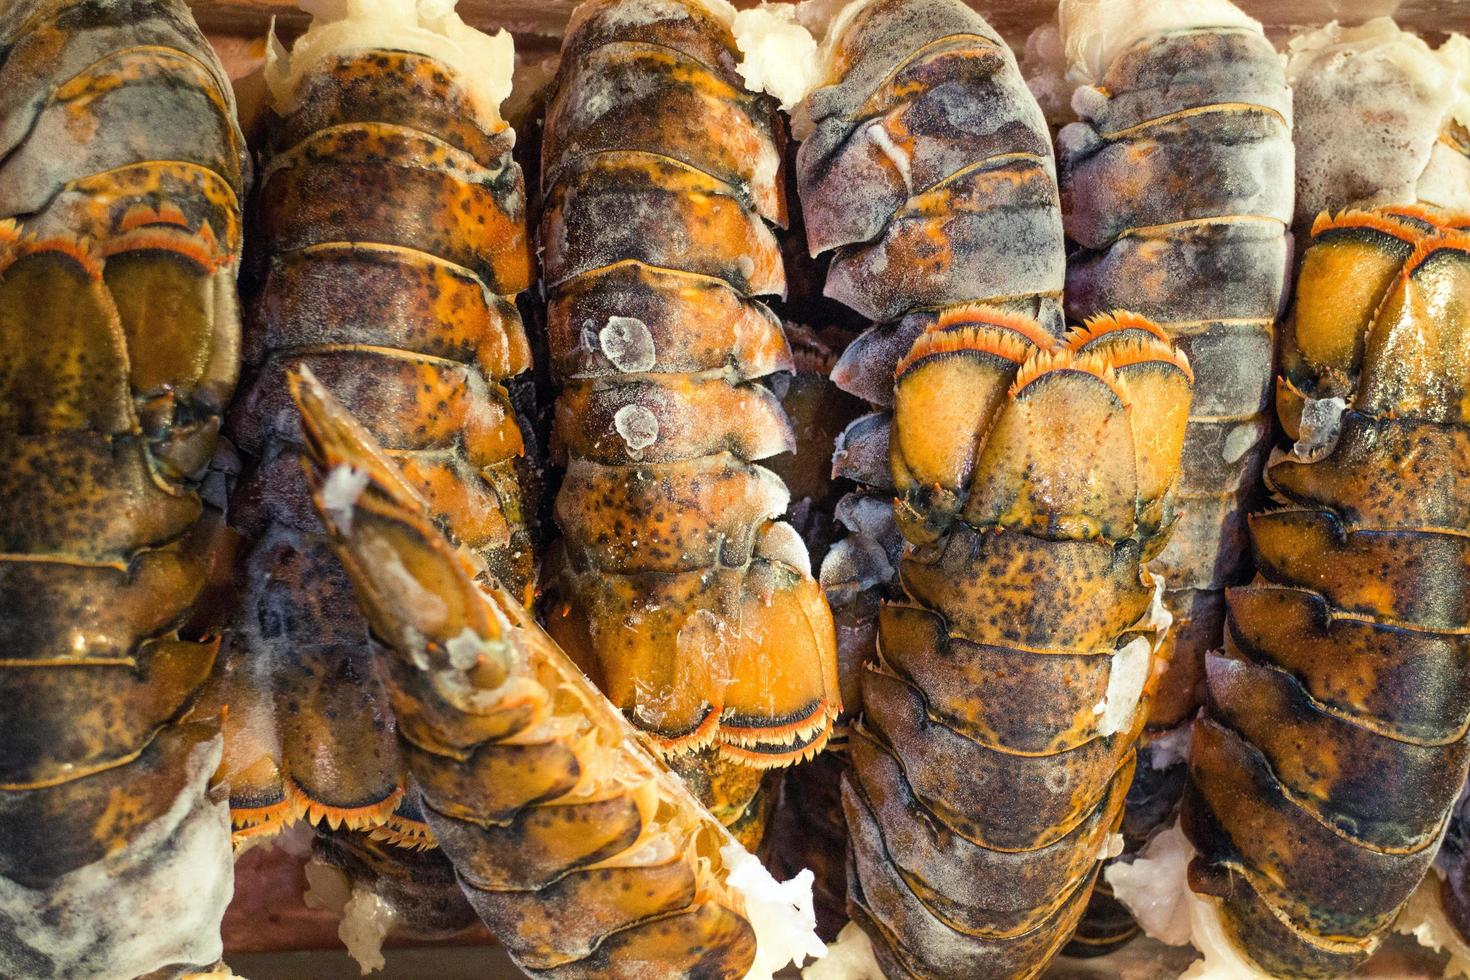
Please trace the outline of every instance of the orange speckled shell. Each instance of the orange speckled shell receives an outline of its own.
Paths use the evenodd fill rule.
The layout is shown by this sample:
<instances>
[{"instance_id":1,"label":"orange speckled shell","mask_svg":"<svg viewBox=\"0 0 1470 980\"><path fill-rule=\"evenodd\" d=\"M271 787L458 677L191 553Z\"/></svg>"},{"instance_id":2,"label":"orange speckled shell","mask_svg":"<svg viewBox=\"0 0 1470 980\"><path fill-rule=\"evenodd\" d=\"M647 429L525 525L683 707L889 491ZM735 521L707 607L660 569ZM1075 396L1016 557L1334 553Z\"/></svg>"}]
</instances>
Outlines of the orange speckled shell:
<instances>
[{"instance_id":1,"label":"orange speckled shell","mask_svg":"<svg viewBox=\"0 0 1470 980\"><path fill-rule=\"evenodd\" d=\"M581 6L564 44L560 74L546 114L541 233L553 369L561 386L554 433L568 469L556 505L563 555L548 584L547 618L552 634L725 821L759 835L761 822L748 812L764 771L808 758L825 745L839 709L832 622L798 534L778 519L790 497L780 478L756 462L794 449L793 433L779 402L757 379L792 365L779 322L754 297L785 292L781 250L767 222L785 224L782 162L785 134L773 100L743 90L732 35L693 0L645 11L627 0L600 0Z\"/></svg>"},{"instance_id":2,"label":"orange speckled shell","mask_svg":"<svg viewBox=\"0 0 1470 980\"><path fill-rule=\"evenodd\" d=\"M530 366L530 352L515 301L533 280L522 174L511 156L513 132L477 123L459 78L429 56L399 51L365 50L329 57L301 80L295 110L263 119L254 205L255 237L244 349L247 377L230 416L230 434L247 463L231 502L231 522L245 540L234 638L215 696L230 706L225 764L236 822L241 834L269 833L301 815L417 847L432 839L405 794L407 772L394 737L393 712L372 661L367 624L350 600L351 586L318 524L301 468L304 447L286 376L305 367L362 420L449 532L522 602L533 595L534 559L518 470L525 450L520 421L505 384ZM343 841L344 854L376 845Z\"/></svg>"}]
</instances>

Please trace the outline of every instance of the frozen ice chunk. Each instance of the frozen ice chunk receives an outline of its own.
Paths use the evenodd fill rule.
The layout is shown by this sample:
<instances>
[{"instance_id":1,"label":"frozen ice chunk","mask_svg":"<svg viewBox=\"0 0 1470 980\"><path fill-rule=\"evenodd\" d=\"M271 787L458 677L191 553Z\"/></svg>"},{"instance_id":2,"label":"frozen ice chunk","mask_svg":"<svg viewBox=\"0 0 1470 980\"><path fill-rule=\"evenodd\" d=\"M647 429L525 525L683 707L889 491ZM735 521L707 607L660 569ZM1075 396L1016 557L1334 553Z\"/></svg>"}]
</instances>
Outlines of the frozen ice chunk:
<instances>
[{"instance_id":1,"label":"frozen ice chunk","mask_svg":"<svg viewBox=\"0 0 1470 980\"><path fill-rule=\"evenodd\" d=\"M652 411L641 405L624 405L615 412L614 419L614 427L629 449L635 453L651 445L657 440L659 433L659 423Z\"/></svg>"},{"instance_id":2,"label":"frozen ice chunk","mask_svg":"<svg viewBox=\"0 0 1470 980\"><path fill-rule=\"evenodd\" d=\"M1216 900L1196 895L1188 886L1187 870L1196 851L1176 823L1152 838L1131 863L1117 862L1105 868L1103 873L1117 898L1132 912L1147 936L1170 945L1192 945L1204 955L1183 974L1180 980L1268 980L1269 975L1261 971L1232 944L1221 920Z\"/></svg>"},{"instance_id":3,"label":"frozen ice chunk","mask_svg":"<svg viewBox=\"0 0 1470 980\"><path fill-rule=\"evenodd\" d=\"M1422 946L1449 953L1450 959L1443 972L1442 977L1470 976L1470 947L1457 929L1446 916L1442 902L1443 878L1436 868L1432 873L1426 876L1394 921L1393 928L1395 932L1412 936Z\"/></svg>"},{"instance_id":4,"label":"frozen ice chunk","mask_svg":"<svg viewBox=\"0 0 1470 980\"><path fill-rule=\"evenodd\" d=\"M307 907L331 912L339 916L338 936L364 975L384 968L387 962L382 954L382 946L396 919L396 914L391 905L367 889L355 887L340 869L314 859L304 867L308 888L302 899Z\"/></svg>"},{"instance_id":5,"label":"frozen ice chunk","mask_svg":"<svg viewBox=\"0 0 1470 980\"><path fill-rule=\"evenodd\" d=\"M1118 899L1129 908L1147 935L1168 945L1186 945L1190 939L1190 921L1188 903L1187 867L1195 851L1176 823L1153 837L1131 863L1117 863L1105 869L1103 873Z\"/></svg>"},{"instance_id":6,"label":"frozen ice chunk","mask_svg":"<svg viewBox=\"0 0 1470 980\"><path fill-rule=\"evenodd\" d=\"M734 18L733 29L737 45L743 57L737 69L749 90L768 93L779 100L784 110L791 111L820 80L817 41L798 20L796 6L789 3L772 3L739 12Z\"/></svg>"},{"instance_id":7,"label":"frozen ice chunk","mask_svg":"<svg viewBox=\"0 0 1470 980\"><path fill-rule=\"evenodd\" d=\"M756 935L756 954L744 980L769 980L789 963L799 967L809 958L820 958L826 953L826 947L817 935L812 893L813 872L805 868L787 882L777 882L756 858L733 841L719 850L727 871L726 884L743 899L746 916Z\"/></svg>"},{"instance_id":8,"label":"frozen ice chunk","mask_svg":"<svg viewBox=\"0 0 1470 980\"><path fill-rule=\"evenodd\" d=\"M656 362L656 350L652 335L647 325L637 318L622 316L610 316L598 336L599 343L604 353L618 370L627 373L639 373L651 370Z\"/></svg>"}]
</instances>

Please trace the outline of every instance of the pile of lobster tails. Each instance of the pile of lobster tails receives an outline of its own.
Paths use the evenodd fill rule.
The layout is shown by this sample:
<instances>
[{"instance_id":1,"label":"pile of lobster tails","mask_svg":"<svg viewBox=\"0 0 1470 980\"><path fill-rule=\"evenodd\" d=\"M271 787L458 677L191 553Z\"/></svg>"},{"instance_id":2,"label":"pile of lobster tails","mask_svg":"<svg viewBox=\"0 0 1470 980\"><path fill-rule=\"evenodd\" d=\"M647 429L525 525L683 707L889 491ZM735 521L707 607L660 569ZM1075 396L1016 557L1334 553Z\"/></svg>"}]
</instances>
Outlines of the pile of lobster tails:
<instances>
[{"instance_id":1,"label":"pile of lobster tails","mask_svg":"<svg viewBox=\"0 0 1470 980\"><path fill-rule=\"evenodd\" d=\"M1470 88L1470 12L1369 19L1240 0L335 0L0 0L0 636L0 980L182 980L337 975L343 945L365 973L645 980L886 980L1470 978Z\"/></svg>"}]
</instances>

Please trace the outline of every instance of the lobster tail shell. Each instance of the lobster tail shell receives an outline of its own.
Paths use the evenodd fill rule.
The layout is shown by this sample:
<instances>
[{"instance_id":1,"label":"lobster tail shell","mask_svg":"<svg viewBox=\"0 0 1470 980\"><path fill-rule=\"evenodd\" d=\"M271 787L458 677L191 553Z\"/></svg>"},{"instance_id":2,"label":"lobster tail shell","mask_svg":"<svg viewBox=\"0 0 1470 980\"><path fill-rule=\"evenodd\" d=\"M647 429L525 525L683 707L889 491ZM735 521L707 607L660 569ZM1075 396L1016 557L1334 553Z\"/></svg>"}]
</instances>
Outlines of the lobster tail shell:
<instances>
[{"instance_id":1,"label":"lobster tail shell","mask_svg":"<svg viewBox=\"0 0 1470 980\"><path fill-rule=\"evenodd\" d=\"M1470 705L1464 656L1467 513L1464 504L1466 393L1465 297L1470 295L1470 244L1459 231L1402 219L1385 210L1320 221L1304 258L1294 314L1283 327L1282 388L1296 394L1281 403L1282 422L1295 447L1275 457L1265 473L1275 506L1249 519L1258 573L1252 584L1228 591L1227 647L1207 660L1208 700L1191 755L1183 825L1200 853L1190 873L1195 889L1220 899L1220 909L1242 948L1266 970L1304 976L1342 976L1370 954L1429 867L1470 764Z\"/></svg>"},{"instance_id":2,"label":"lobster tail shell","mask_svg":"<svg viewBox=\"0 0 1470 980\"><path fill-rule=\"evenodd\" d=\"M1222 643L1225 587L1244 580L1250 565L1244 522L1265 460L1273 350L1273 326L1286 294L1293 192L1292 104L1281 59L1258 29L1206 23L1142 37L1118 53L1092 86L1080 88L1073 103L1081 119L1063 128L1058 138L1065 228L1078 247L1068 268L1066 302L1068 317L1083 319L1121 306L1157 321L1188 357L1198 377L1183 451L1177 528L1152 567L1168 585L1164 601L1175 623L1160 653L1164 671L1143 741L1145 757L1124 832L1136 848L1171 817L1182 789L1184 761L1175 747L1185 740L1203 694L1205 655ZM1127 16L1127 7L1079 6L1062 12L1063 29L1084 30L1068 18ZM1105 952L1111 944L1103 929L1086 928L1086 952ZM1104 899L1106 917L1121 924L1120 941L1133 933ZM1103 36L1121 25L1101 21L1091 26Z\"/></svg>"},{"instance_id":3,"label":"lobster tail shell","mask_svg":"<svg viewBox=\"0 0 1470 980\"><path fill-rule=\"evenodd\" d=\"M1076 100L1082 120L1066 127L1059 137L1066 232L1081 248L1068 270L1067 314L1080 320L1122 306L1160 322L1188 356L1198 375L1180 485L1181 523L1155 567L1169 584L1166 602L1178 625L1164 654L1170 667L1148 728L1156 736L1190 720L1205 653L1220 643L1220 590L1241 579L1248 558L1243 520L1265 456L1274 320L1285 296L1292 198L1291 108L1281 61L1261 33L1243 28L1205 27L1150 36L1121 52L1094 88L1081 88Z\"/></svg>"},{"instance_id":4,"label":"lobster tail shell","mask_svg":"<svg viewBox=\"0 0 1470 980\"><path fill-rule=\"evenodd\" d=\"M405 770L394 738L392 712L369 649L367 625L348 598L352 585L328 547L301 471L304 444L286 378L307 367L365 424L446 529L524 602L533 594L534 559L518 471L525 448L519 419L504 384L530 367L530 350L514 300L532 281L524 181L511 155L515 134L478 104L469 80L430 52L369 48L313 53L285 108L265 118L254 211L258 236L244 354L250 374L231 416L231 434L250 462L232 501L232 522L249 543L235 645L218 695L232 707L226 763L237 825L244 834L268 833L301 816L411 844L432 838L405 804Z\"/></svg>"},{"instance_id":5,"label":"lobster tail shell","mask_svg":"<svg viewBox=\"0 0 1470 980\"><path fill-rule=\"evenodd\" d=\"M862 712L850 739L852 766L842 792L851 835L847 902L889 976L1034 976L1065 943L1085 907L1132 778L1158 625L1153 618L1155 583L1142 566L1161 549L1175 520L1174 496L1192 382L1191 367L1154 322L1123 313L1061 336L1062 229L1046 125L1009 52L985 22L959 2L877 0L856 7L829 40L828 76L802 108L813 130L797 159L812 250L836 248L826 292L881 323L849 348L833 372L835 382L884 409L850 425L838 447L836 470L880 490L847 505L856 533L827 557L822 580L854 597L890 594L877 616L877 650L862 679ZM895 590L878 570L885 563L899 572Z\"/></svg>"},{"instance_id":6,"label":"lobster tail shell","mask_svg":"<svg viewBox=\"0 0 1470 980\"><path fill-rule=\"evenodd\" d=\"M564 535L549 611L552 633L729 824L748 816L764 771L808 758L824 746L839 708L830 614L811 574L805 545L789 525L777 522L790 497L780 478L756 462L793 449L795 439L779 402L757 379L793 366L780 323L755 297L785 293L781 250L767 222L784 224L783 129L773 100L746 91L733 67L739 59L728 27L693 0L630 15L624 2L583 4L567 34L555 95L549 100L542 164L544 205L541 229L553 369L560 386L555 439L568 462L555 510Z\"/></svg>"},{"instance_id":7,"label":"lobster tail shell","mask_svg":"<svg viewBox=\"0 0 1470 980\"><path fill-rule=\"evenodd\" d=\"M219 519L204 504L200 486L238 370L239 322L233 294L240 247L239 196L244 162L230 86L181 3L73 3L50 0L11 7L0 42L0 334L0 444L10 461L0 482L0 692L8 706L0 723L0 972L6 975L169 976L210 965L221 955L218 928L232 884L224 809L208 788L219 757L218 722L198 699L215 660L219 640L182 633L204 585ZM118 907L135 910L121 928L112 918Z\"/></svg>"},{"instance_id":8,"label":"lobster tail shell","mask_svg":"<svg viewBox=\"0 0 1470 980\"><path fill-rule=\"evenodd\" d=\"M366 433L308 374L294 382L312 452L314 498L376 634L390 649L380 650L407 758L417 783L424 812L443 849L453 859L465 896L523 969L534 976L586 977L696 974L738 980L757 962L757 938L744 897L730 882L739 850L725 830L642 745L634 730L509 593L477 572L429 521L423 501Z\"/></svg>"}]
</instances>

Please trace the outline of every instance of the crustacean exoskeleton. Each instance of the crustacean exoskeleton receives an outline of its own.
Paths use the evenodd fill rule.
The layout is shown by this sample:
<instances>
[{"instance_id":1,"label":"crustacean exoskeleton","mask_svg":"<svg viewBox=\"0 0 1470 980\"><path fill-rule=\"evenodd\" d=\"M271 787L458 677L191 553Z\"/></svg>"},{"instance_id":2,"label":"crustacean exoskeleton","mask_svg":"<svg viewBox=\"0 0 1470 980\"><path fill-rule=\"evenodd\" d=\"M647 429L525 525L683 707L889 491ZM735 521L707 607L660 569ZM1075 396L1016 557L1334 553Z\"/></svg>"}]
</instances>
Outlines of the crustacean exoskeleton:
<instances>
[{"instance_id":1,"label":"crustacean exoskeleton","mask_svg":"<svg viewBox=\"0 0 1470 980\"><path fill-rule=\"evenodd\" d=\"M780 250L767 224L786 220L781 166L784 131L774 99L743 89L727 10L695 0L594 0L578 8L564 40L560 73L547 112L542 159L542 245L552 372L558 383L555 441L567 464L554 512L563 533L560 558L548 577L548 625L553 635L720 816L750 840L759 835L761 808L752 806L765 774L821 751L839 709L831 615L810 570L806 545L782 516L789 494L779 478L755 462L792 449L793 436L779 400L757 380L792 365L780 322L754 298L785 289Z\"/></svg>"},{"instance_id":2,"label":"crustacean exoskeleton","mask_svg":"<svg viewBox=\"0 0 1470 980\"><path fill-rule=\"evenodd\" d=\"M324 18L268 67L273 109L262 119L244 353L248 377L231 414L230 434L248 462L231 502L231 523L246 539L234 646L219 696L230 708L225 766L237 825L245 835L271 832L302 816L412 844L425 841L421 822L397 810L406 790L387 699L372 667L366 623L351 601L350 584L328 545L303 484L301 436L285 380L288 371L306 365L367 425L451 533L522 600L530 599L534 565L515 468L523 448L519 423L502 383L527 369L530 354L514 299L532 280L522 177L511 157L514 135L499 118L498 105L509 85L510 38L485 36L451 19L432 22L405 0L371 12Z\"/></svg>"},{"instance_id":3,"label":"crustacean exoskeleton","mask_svg":"<svg viewBox=\"0 0 1470 980\"><path fill-rule=\"evenodd\" d=\"M1430 866L1466 774L1470 720L1470 546L1466 407L1470 404L1470 240L1444 216L1415 207L1343 212L1317 220L1302 262L1293 310L1282 326L1276 412L1288 441L1265 469L1271 505L1248 519L1257 572L1252 584L1227 591L1226 648L1206 658L1207 705L1194 734L1181 824L1197 850L1189 882L1222 915L1228 935L1261 969L1276 976L1346 975L1369 956Z\"/></svg>"},{"instance_id":4,"label":"crustacean exoskeleton","mask_svg":"<svg viewBox=\"0 0 1470 980\"><path fill-rule=\"evenodd\" d=\"M645 746L642 737L545 633L518 599L430 523L428 502L349 414L307 373L292 380L312 458L311 492L372 628L398 716L399 734L428 823L456 868L465 896L522 968L532 976L563 978L700 978L768 980L775 969L823 950L813 931L809 892L800 882L779 886Z\"/></svg>"},{"instance_id":5,"label":"crustacean exoskeleton","mask_svg":"<svg viewBox=\"0 0 1470 980\"><path fill-rule=\"evenodd\" d=\"M19 978L170 978L215 964L221 953L219 924L232 887L227 808L209 786L220 755L218 716L197 702L219 642L190 628L190 614L207 580L219 514L204 502L201 484L238 371L240 328L234 294L240 247L244 152L229 82L182 1L18 0L0 14L0 446L7 460L0 481L0 881L0 975Z\"/></svg>"},{"instance_id":6,"label":"crustacean exoskeleton","mask_svg":"<svg viewBox=\"0 0 1470 980\"><path fill-rule=\"evenodd\" d=\"M1164 601L1174 621L1160 655L1163 673L1152 703L1123 831L1131 850L1172 819L1183 787L1190 726L1201 702L1204 655L1221 644L1225 589L1250 575L1244 515L1258 492L1268 435L1275 322L1287 287L1294 172L1290 97L1283 62L1257 24L1227 3L1159 3L1148 21L1135 0L1064 0L1059 13L1063 44L1075 71L1094 83L1078 89L1071 103L1080 118L1058 135L1064 228L1077 249L1069 258L1066 313L1076 321L1122 307L1157 321L1189 358L1196 374L1190 422L1181 465L1178 526L1152 568L1166 583ZM1102 894L1070 949L1079 953L1102 953L1131 937L1136 928Z\"/></svg>"},{"instance_id":7,"label":"crustacean exoskeleton","mask_svg":"<svg viewBox=\"0 0 1470 980\"><path fill-rule=\"evenodd\" d=\"M862 713L850 737L851 770L842 789L851 834L847 906L889 977L1034 976L1070 936L1119 823L1147 704L1147 684L1159 631L1155 582L1144 567L1167 539L1190 392L1190 369L1157 325L1131 314L1103 317L1062 337L1063 235L1046 125L1007 48L979 15L952 0L873 0L844 10L826 38L826 77L801 108L812 129L798 155L801 200L813 252L836 248L826 291L880 324L849 347L833 375L841 385L890 410L854 422L840 445L837 464L883 493L867 497L873 517L824 566L822 578L863 580L864 568L896 563L899 578L879 612L876 659L862 675ZM903 543L883 540L895 524Z\"/></svg>"}]
</instances>

